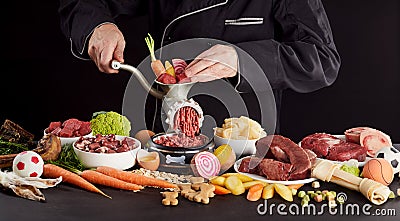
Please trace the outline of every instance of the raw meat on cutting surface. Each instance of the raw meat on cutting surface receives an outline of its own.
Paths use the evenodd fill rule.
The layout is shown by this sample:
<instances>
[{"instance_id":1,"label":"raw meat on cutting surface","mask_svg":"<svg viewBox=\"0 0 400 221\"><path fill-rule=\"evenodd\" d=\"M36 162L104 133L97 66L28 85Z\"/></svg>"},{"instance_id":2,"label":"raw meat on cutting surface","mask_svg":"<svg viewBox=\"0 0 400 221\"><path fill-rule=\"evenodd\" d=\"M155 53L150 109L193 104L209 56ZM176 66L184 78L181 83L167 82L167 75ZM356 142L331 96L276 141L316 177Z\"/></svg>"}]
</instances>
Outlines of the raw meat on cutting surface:
<instances>
[{"instance_id":1,"label":"raw meat on cutting surface","mask_svg":"<svg viewBox=\"0 0 400 221\"><path fill-rule=\"evenodd\" d=\"M307 149L311 150L320 158L325 158L330 160L339 161L346 161L351 159L355 159L359 161L365 161L366 155L366 149L360 145L353 143L347 142L336 137L332 135L324 133L316 133L307 136L301 140L301 147Z\"/></svg>"}]
</instances>

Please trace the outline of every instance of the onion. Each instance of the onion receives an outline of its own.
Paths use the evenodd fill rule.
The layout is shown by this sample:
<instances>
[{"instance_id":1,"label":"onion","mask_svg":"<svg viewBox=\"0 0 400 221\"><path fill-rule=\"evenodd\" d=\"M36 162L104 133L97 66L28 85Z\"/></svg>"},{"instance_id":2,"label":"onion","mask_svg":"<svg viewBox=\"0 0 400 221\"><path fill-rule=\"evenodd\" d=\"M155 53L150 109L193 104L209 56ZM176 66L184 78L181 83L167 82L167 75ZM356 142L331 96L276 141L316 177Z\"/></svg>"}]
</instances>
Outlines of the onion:
<instances>
[{"instance_id":1,"label":"onion","mask_svg":"<svg viewBox=\"0 0 400 221\"><path fill-rule=\"evenodd\" d=\"M220 171L221 166L219 161L217 157L213 154L207 151L203 151L194 155L191 162L191 167L193 172L195 176L200 176L207 179L217 175Z\"/></svg>"}]
</instances>

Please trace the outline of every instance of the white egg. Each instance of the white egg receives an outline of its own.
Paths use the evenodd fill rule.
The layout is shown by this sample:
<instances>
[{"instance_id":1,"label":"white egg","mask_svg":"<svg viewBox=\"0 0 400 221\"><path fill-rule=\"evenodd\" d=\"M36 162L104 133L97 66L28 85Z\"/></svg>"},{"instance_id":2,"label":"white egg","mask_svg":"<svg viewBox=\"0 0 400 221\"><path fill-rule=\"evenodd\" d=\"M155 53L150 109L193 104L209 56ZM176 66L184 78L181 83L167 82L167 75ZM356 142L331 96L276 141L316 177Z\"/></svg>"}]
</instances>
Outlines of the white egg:
<instances>
[{"instance_id":1,"label":"white egg","mask_svg":"<svg viewBox=\"0 0 400 221\"><path fill-rule=\"evenodd\" d=\"M35 152L31 151L25 151L20 153L14 158L13 163L13 172L19 176L24 177L39 177L42 175L44 162L41 156Z\"/></svg>"}]
</instances>

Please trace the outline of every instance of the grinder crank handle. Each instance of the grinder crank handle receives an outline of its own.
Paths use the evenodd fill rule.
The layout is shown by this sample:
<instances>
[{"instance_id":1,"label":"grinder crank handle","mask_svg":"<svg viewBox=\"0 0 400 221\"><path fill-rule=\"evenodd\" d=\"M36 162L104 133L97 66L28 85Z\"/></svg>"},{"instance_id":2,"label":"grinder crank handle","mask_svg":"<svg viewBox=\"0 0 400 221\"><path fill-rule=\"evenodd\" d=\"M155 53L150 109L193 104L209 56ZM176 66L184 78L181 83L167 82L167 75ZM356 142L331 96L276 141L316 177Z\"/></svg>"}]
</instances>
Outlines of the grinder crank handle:
<instances>
[{"instance_id":1,"label":"grinder crank handle","mask_svg":"<svg viewBox=\"0 0 400 221\"><path fill-rule=\"evenodd\" d=\"M159 99L162 99L165 94L166 93L161 92L157 90L152 87L151 86L143 75L140 71L140 70L130 65L124 64L121 63L115 60L114 59L111 63L111 67L116 70L122 69L130 72L134 75L139 82L146 91L149 91L150 94Z\"/></svg>"}]
</instances>

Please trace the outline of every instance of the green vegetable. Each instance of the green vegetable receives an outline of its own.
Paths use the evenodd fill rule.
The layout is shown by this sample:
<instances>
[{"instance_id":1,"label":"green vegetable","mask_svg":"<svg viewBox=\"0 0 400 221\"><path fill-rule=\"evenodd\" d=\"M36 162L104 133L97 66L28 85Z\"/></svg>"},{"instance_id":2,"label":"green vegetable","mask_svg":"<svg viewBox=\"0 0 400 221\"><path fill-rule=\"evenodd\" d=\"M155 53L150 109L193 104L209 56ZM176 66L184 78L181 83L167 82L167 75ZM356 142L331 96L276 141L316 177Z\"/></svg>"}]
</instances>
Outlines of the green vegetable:
<instances>
[{"instance_id":1,"label":"green vegetable","mask_svg":"<svg viewBox=\"0 0 400 221\"><path fill-rule=\"evenodd\" d=\"M98 112L94 113L91 122L90 120L91 126L91 128L94 135L99 134L105 135L112 134L125 136L129 136L131 128L131 124L127 117L113 111L108 111L110 112Z\"/></svg>"},{"instance_id":2,"label":"green vegetable","mask_svg":"<svg viewBox=\"0 0 400 221\"><path fill-rule=\"evenodd\" d=\"M304 198L301 200L301 206L303 207L308 206L309 202L310 201Z\"/></svg>"},{"instance_id":3,"label":"green vegetable","mask_svg":"<svg viewBox=\"0 0 400 221\"><path fill-rule=\"evenodd\" d=\"M397 198L396 197L393 191L391 191L388 198L391 199Z\"/></svg>"},{"instance_id":4,"label":"green vegetable","mask_svg":"<svg viewBox=\"0 0 400 221\"><path fill-rule=\"evenodd\" d=\"M23 151L27 151L28 149L28 147L24 145L10 142L2 140L0 140L0 155L15 154L19 153Z\"/></svg>"},{"instance_id":5,"label":"green vegetable","mask_svg":"<svg viewBox=\"0 0 400 221\"><path fill-rule=\"evenodd\" d=\"M352 166L348 166L344 164L345 165L343 165L339 168L344 171L352 174L358 177L360 176L360 169L358 167Z\"/></svg>"},{"instance_id":6,"label":"green vegetable","mask_svg":"<svg viewBox=\"0 0 400 221\"><path fill-rule=\"evenodd\" d=\"M157 60L155 56L154 49L154 41L151 35L148 32L148 37L145 38L145 41L147 45L150 52L151 61L153 61Z\"/></svg>"},{"instance_id":7,"label":"green vegetable","mask_svg":"<svg viewBox=\"0 0 400 221\"><path fill-rule=\"evenodd\" d=\"M298 197L301 198L302 198L306 195L305 191L299 191L298 193Z\"/></svg>"},{"instance_id":8,"label":"green vegetable","mask_svg":"<svg viewBox=\"0 0 400 221\"><path fill-rule=\"evenodd\" d=\"M73 145L71 144L67 144L63 145L60 153L58 159L54 161L49 161L45 163L50 163L56 165L73 172L82 171L85 169L85 168L75 153L73 149Z\"/></svg>"}]
</instances>

